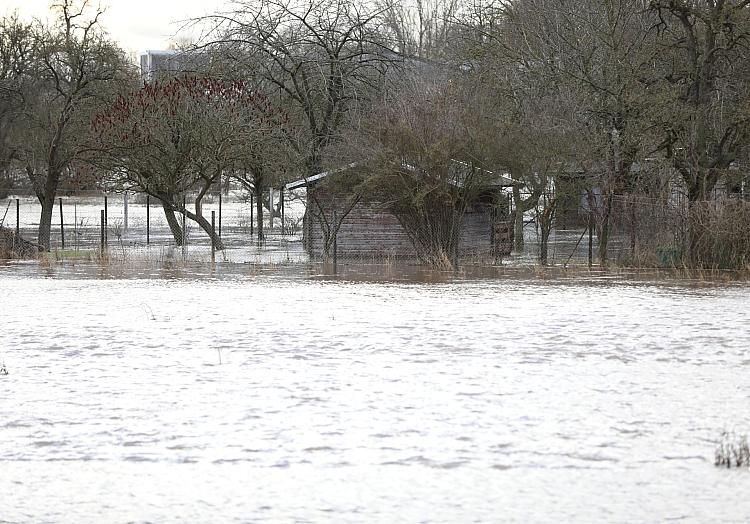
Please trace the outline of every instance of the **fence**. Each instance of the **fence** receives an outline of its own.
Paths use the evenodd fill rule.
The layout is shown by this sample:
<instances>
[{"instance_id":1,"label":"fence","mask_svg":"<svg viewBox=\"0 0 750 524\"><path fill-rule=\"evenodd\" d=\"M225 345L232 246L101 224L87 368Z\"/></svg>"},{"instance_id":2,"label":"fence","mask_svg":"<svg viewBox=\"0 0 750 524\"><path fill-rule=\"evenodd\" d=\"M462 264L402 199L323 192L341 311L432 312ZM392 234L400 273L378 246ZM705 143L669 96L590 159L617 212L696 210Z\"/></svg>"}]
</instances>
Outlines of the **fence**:
<instances>
[{"instance_id":1,"label":"fence","mask_svg":"<svg viewBox=\"0 0 750 524\"><path fill-rule=\"evenodd\" d=\"M644 267L695 265L720 268L743 267L750 261L750 202L734 199L721 199L689 205L684 198L654 199L636 195L613 197L607 258L620 264ZM160 203L141 194L105 193L96 191L61 195L56 202L52 224L51 246L53 250L65 250L66 254L98 252L102 241L102 211L105 215L104 239L109 252L126 258L210 260L211 254L211 238L192 220L184 220L186 247L177 247ZM257 240L257 217L254 204L245 192L232 190L220 196L216 192L203 198L203 215L210 219L212 211L216 218L216 228L226 249L216 255L220 260L263 263L306 262L309 258L303 247L302 219L306 203L293 192L284 192L284 206L278 191L274 197L274 215L265 211L263 224L265 239L260 245ZM597 216L590 252L586 227L571 229L553 228L548 242L548 260L551 265L586 265L590 254L597 263L601 216ZM41 208L36 197L29 192L16 191L0 201L0 225L10 229L18 228L22 237L33 241L37 236ZM499 264L534 265L538 261L540 233L530 215L524 231L525 250L499 260L494 257L464 257L460 264L494 265ZM185 197L190 210L194 195L188 193ZM178 221L183 224L183 215L177 212ZM358 261L350 257L341 261Z\"/></svg>"},{"instance_id":2,"label":"fence","mask_svg":"<svg viewBox=\"0 0 750 524\"><path fill-rule=\"evenodd\" d=\"M718 197L713 200L689 203L684 195L674 194L668 198L658 199L634 195L617 196L613 199L611 217L611 230L612 240L608 251L610 256L621 264L643 267L663 267L680 266L726 269L744 269L750 260L750 203L738 197Z\"/></svg>"},{"instance_id":3,"label":"fence","mask_svg":"<svg viewBox=\"0 0 750 524\"><path fill-rule=\"evenodd\" d=\"M56 201L52 219L51 250L65 250L66 254L84 253L100 249L103 240L109 252L126 254L130 257L160 257L183 256L194 260L211 257L211 240L207 233L195 222L177 213L178 222L184 226L185 246L177 247L160 202L143 194L90 191L60 195ZM224 194L207 194L202 201L202 213L210 223L212 212L215 217L215 229L226 249L217 256L224 259L241 262L262 259L266 261L296 260L305 258L301 245L301 222L304 206L300 200L289 193L285 194L283 206L278 191L274 196L275 214L265 212L263 218L264 239L259 246L257 238L258 222L254 201L243 192L231 191ZM22 237L32 240L37 238L41 207L35 195L27 191L8 190L8 198L0 200L0 225L10 229L17 229ZM187 193L184 197L188 210L192 210L195 195Z\"/></svg>"}]
</instances>

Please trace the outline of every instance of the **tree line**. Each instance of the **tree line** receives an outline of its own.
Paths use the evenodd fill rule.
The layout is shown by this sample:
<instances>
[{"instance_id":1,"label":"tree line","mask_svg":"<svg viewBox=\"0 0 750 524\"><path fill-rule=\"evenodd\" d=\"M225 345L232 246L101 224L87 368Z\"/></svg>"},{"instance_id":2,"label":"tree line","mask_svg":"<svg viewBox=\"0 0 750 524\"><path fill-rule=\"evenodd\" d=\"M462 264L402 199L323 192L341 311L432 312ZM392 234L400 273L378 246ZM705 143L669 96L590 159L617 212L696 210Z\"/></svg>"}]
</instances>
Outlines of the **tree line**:
<instances>
[{"instance_id":1,"label":"tree line","mask_svg":"<svg viewBox=\"0 0 750 524\"><path fill-rule=\"evenodd\" d=\"M523 216L533 210L544 240L548 236L561 197L556 179L584 180L582 188L596 204L596 226L602 262L606 261L613 201L619 196L636 194L664 200L676 186L682 188L691 207L711 199L717 184L737 185L746 173L750 124L750 1L652 0L414 0L410 2L342 0L267 0L235 2L227 10L192 21L190 31L201 35L179 53L184 73L143 82L136 68L100 25L101 12L84 2L63 0L56 6L57 21L49 26L12 15L0 20L0 172L6 177L24 177L41 202L38 244L49 250L52 207L60 186L73 179L147 193L160 201L177 243L183 236L174 213L184 213L211 234L201 210L201 198L225 176L257 195L258 216L262 216L264 189L352 164L360 167L345 177L348 197L344 211L368 194L389 202L425 260L448 260L466 202L488 182L488 173L506 173L524 185L513 187L512 219L516 226L516 249L523 249ZM327 252L345 216L311 196L307 204L316 208ZM181 197L189 188L199 194L187 209ZM455 183L457 161L466 167L460 183Z\"/></svg>"}]
</instances>

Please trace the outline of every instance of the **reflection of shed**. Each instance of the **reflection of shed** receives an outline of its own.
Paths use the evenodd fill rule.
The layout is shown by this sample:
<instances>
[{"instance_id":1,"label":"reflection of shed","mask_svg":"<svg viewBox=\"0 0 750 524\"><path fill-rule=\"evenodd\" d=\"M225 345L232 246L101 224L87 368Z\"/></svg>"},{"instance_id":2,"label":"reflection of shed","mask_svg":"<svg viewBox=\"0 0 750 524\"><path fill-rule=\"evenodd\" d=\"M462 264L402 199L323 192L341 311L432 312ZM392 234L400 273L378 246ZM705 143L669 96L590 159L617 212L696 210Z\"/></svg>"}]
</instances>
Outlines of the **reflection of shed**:
<instances>
[{"instance_id":1,"label":"reflection of shed","mask_svg":"<svg viewBox=\"0 0 750 524\"><path fill-rule=\"evenodd\" d=\"M416 250L406 231L388 204L371 199L360 199L352 206L351 193L348 197L331 180L348 169L323 173L287 184L284 189L291 190L308 189L307 204L303 220L303 245L312 258L322 257L324 250L324 236L320 222L320 210L312 201L313 197L320 203L327 221L335 215L344 216L337 237L337 255L341 257L364 257L368 258L393 257L411 258L416 256ZM509 218L510 204L507 188L518 183L505 176L497 175L487 189L479 194L468 206L462 220L458 250L461 256L497 256L510 254L513 243L513 225Z\"/></svg>"}]
</instances>

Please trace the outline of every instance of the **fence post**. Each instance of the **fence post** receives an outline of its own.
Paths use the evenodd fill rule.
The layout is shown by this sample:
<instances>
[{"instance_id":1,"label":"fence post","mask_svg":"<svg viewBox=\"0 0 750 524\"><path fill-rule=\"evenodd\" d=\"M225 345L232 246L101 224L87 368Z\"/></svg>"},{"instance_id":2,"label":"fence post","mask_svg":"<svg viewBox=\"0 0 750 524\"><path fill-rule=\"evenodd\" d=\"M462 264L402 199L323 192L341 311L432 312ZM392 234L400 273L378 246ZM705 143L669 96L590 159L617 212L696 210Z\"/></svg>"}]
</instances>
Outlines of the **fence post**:
<instances>
[{"instance_id":1,"label":"fence post","mask_svg":"<svg viewBox=\"0 0 750 524\"><path fill-rule=\"evenodd\" d=\"M59 198L60 221L61 241L61 247L63 251L65 248L64 224L63 205L62 198Z\"/></svg>"},{"instance_id":2,"label":"fence post","mask_svg":"<svg viewBox=\"0 0 750 524\"><path fill-rule=\"evenodd\" d=\"M105 248L105 211L103 208L100 213L100 253L103 255Z\"/></svg>"},{"instance_id":3,"label":"fence post","mask_svg":"<svg viewBox=\"0 0 750 524\"><path fill-rule=\"evenodd\" d=\"M75 247L75 251L79 251L79 242L77 226L77 203L74 203L74 231Z\"/></svg>"},{"instance_id":4,"label":"fence post","mask_svg":"<svg viewBox=\"0 0 750 524\"><path fill-rule=\"evenodd\" d=\"M123 195L124 212L123 223L123 228L126 233L128 229L128 203L129 205L128 198L128 194L126 190Z\"/></svg>"},{"instance_id":5,"label":"fence post","mask_svg":"<svg viewBox=\"0 0 750 524\"><path fill-rule=\"evenodd\" d=\"M273 202L274 200L274 190L271 186L271 188L269 188L269 232L270 234L270 230L273 228L274 212Z\"/></svg>"},{"instance_id":6,"label":"fence post","mask_svg":"<svg viewBox=\"0 0 750 524\"><path fill-rule=\"evenodd\" d=\"M146 197L146 227L147 245L151 244L150 243L150 197L148 194Z\"/></svg>"},{"instance_id":7,"label":"fence post","mask_svg":"<svg viewBox=\"0 0 750 524\"><path fill-rule=\"evenodd\" d=\"M282 185L279 196L280 200L281 222L281 235L284 236L285 234L285 214L284 189Z\"/></svg>"},{"instance_id":8,"label":"fence post","mask_svg":"<svg viewBox=\"0 0 750 524\"><path fill-rule=\"evenodd\" d=\"M333 245L333 273L337 275L337 237L338 231L336 227L337 221L337 212L334 206L333 217L334 232ZM334 205L335 207L335 202Z\"/></svg>"},{"instance_id":9,"label":"fence post","mask_svg":"<svg viewBox=\"0 0 750 524\"><path fill-rule=\"evenodd\" d=\"M184 194L183 199L183 204L182 215L183 213L182 222L182 232L183 240L182 244L183 258L185 257L186 253L187 234L186 227L186 197Z\"/></svg>"},{"instance_id":10,"label":"fence post","mask_svg":"<svg viewBox=\"0 0 750 524\"><path fill-rule=\"evenodd\" d=\"M253 236L254 232L254 197L252 193L250 196L251 203L250 208L250 233L251 237Z\"/></svg>"},{"instance_id":11,"label":"fence post","mask_svg":"<svg viewBox=\"0 0 750 524\"><path fill-rule=\"evenodd\" d=\"M108 198L106 194L104 197L104 218L103 222L104 226L104 236L105 244L108 244L108 233L107 229L108 225Z\"/></svg>"},{"instance_id":12,"label":"fence post","mask_svg":"<svg viewBox=\"0 0 750 524\"><path fill-rule=\"evenodd\" d=\"M215 244L214 237L216 233L215 224L215 216L216 212L212 210L211 213L211 227L212 231L211 236L211 259L212 263L215 263Z\"/></svg>"},{"instance_id":13,"label":"fence post","mask_svg":"<svg viewBox=\"0 0 750 524\"><path fill-rule=\"evenodd\" d=\"M593 264L593 227L594 223L593 216L593 212L589 210L588 219L588 267L591 268Z\"/></svg>"},{"instance_id":14,"label":"fence post","mask_svg":"<svg viewBox=\"0 0 750 524\"><path fill-rule=\"evenodd\" d=\"M220 175L219 180L219 191L218 214L218 236L221 237L222 221L222 181Z\"/></svg>"},{"instance_id":15,"label":"fence post","mask_svg":"<svg viewBox=\"0 0 750 524\"><path fill-rule=\"evenodd\" d=\"M19 238L20 236L20 199L16 197L16 237Z\"/></svg>"}]
</instances>

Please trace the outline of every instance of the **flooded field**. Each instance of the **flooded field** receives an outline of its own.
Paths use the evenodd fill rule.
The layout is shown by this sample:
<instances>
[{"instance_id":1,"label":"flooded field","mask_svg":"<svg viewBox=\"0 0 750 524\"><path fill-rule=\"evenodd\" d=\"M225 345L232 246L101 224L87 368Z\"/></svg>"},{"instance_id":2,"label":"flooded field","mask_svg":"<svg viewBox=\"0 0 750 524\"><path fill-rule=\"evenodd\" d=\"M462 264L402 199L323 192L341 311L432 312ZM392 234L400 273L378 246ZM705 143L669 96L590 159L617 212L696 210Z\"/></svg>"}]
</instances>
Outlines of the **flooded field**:
<instances>
[{"instance_id":1,"label":"flooded field","mask_svg":"<svg viewBox=\"0 0 750 524\"><path fill-rule=\"evenodd\" d=\"M750 431L750 286L603 278L552 279L520 278L368 282L320 277L304 270L251 273L242 268L196 275L186 272L156 279L89 268L41 268L36 264L0 265L0 295L3 299L1 356L10 374L0 378L0 522L239 522L275 520L309 522L662 522L744 522L750 513L750 471L717 469L713 464L714 444L723 428Z\"/></svg>"}]
</instances>

